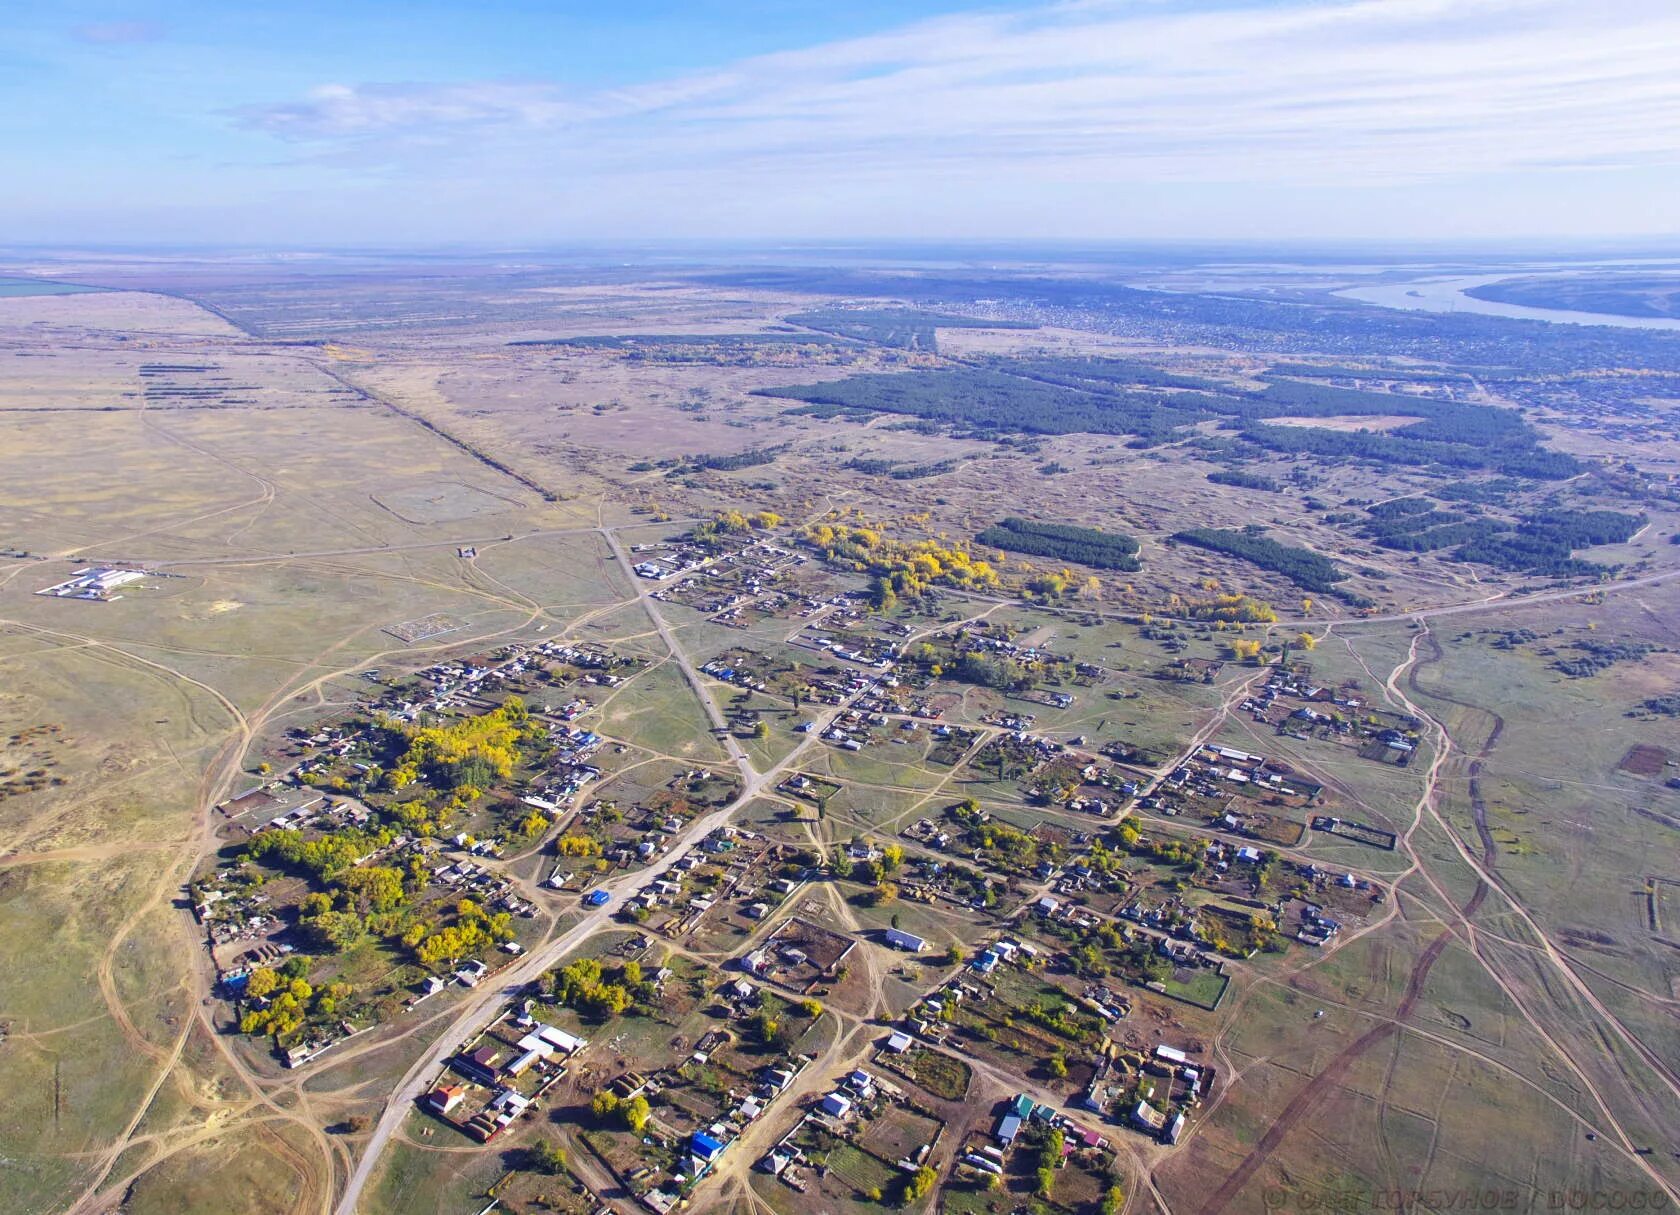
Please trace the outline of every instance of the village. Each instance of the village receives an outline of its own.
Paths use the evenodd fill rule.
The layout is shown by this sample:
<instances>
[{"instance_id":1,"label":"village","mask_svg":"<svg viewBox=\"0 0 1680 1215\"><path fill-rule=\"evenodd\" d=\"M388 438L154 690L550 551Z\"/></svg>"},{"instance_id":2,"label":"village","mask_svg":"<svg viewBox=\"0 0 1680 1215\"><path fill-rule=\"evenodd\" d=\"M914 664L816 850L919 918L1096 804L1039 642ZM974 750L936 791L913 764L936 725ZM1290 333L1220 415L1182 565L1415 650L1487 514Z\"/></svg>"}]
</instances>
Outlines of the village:
<instances>
[{"instance_id":1,"label":"village","mask_svg":"<svg viewBox=\"0 0 1680 1215\"><path fill-rule=\"evenodd\" d=\"M505 993L417 1090L411 1134L515 1153L495 1200L510 1210L579 1209L625 1197L661 1215L748 1178L777 1210L908 1205L938 1190L947 1209L976 1213L1026 1199L1077 1215L1116 1211L1135 1161L1184 1142L1221 1082L1207 1046L1232 985L1285 964L1291 950L1323 951L1382 911L1383 881L1302 855L1316 835L1392 850L1395 840L1289 761L1210 739L1166 758L1103 728L1110 706L1144 695L1101 661L1025 637L1020 623L874 611L797 551L760 537L741 547L715 540L640 547L634 572L707 647L695 668L719 701L725 736L777 770L744 814L741 771L716 759L682 760L611 724L605 709L657 670L644 655L597 642L535 637L435 661L408 673L364 671L355 707L292 729L266 752L255 783L216 808L226 846L191 891L232 1026L285 1067L307 1069L345 1043L493 991ZM1235 708L1286 738L1396 765L1417 726L1315 685L1299 658L1289 669L1245 674ZM890 816L870 805L902 772L937 789ZM551 943L567 924L578 945L557 956Z\"/></svg>"}]
</instances>

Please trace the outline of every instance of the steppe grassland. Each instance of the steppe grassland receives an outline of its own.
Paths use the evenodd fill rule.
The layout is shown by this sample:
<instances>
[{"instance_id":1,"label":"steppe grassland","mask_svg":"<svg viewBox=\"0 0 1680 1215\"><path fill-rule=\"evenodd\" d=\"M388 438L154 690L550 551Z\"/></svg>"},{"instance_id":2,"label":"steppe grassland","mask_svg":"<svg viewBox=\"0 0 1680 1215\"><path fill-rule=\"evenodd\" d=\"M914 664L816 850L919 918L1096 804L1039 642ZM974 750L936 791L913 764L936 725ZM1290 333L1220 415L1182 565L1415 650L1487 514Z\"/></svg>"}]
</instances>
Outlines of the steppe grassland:
<instances>
[{"instance_id":1,"label":"steppe grassland","mask_svg":"<svg viewBox=\"0 0 1680 1215\"><path fill-rule=\"evenodd\" d=\"M800 416L789 401L751 395L751 390L905 366L898 358L931 359L859 351L856 366L738 366L630 361L612 352L572 347L507 347L499 337L481 335L452 344L446 352L411 344L341 367L346 379L418 413L538 478L572 477L629 491L672 512L691 515L750 497L795 518L822 506L857 507L890 526L966 539L998 520L998 487L1007 487L1010 511L1127 531L1140 539L1150 587L1194 595L1208 578L1231 580L1228 560L1162 541L1182 527L1261 524L1301 544L1372 568L1405 605L1461 598L1477 585L1498 584L1500 577L1437 560L1396 561L1393 553L1358 543L1307 506L1300 492L1274 493L1209 484L1205 475L1217 467L1184 445L1139 453L1120 436L1036 436L1016 446L919 432L914 419L880 415L864 420ZM1431 483L1413 470L1315 469L1309 495L1327 502L1414 494ZM674 479L644 465L778 448L774 462ZM1246 568L1242 588L1288 606L1304 597L1289 581ZM950 466L931 474L903 480L846 467L859 458L910 467ZM1255 470L1282 479L1291 466L1281 461ZM969 339L980 330L941 330L941 338ZM682 315L672 315L664 331L687 332ZM1345 614L1320 595L1319 615ZM1100 341L1072 352L1114 351ZM1207 422L1197 432L1217 439L1217 427Z\"/></svg>"},{"instance_id":2,"label":"steppe grassland","mask_svg":"<svg viewBox=\"0 0 1680 1215\"><path fill-rule=\"evenodd\" d=\"M1199 1138L1158 1174L1169 1201L1211 1170L1225 1175L1250 1156L1258 1165L1230 1209L1259 1209L1264 1192L1367 1193L1387 1188L1651 1189L1629 1152L1600 1136L1605 1105L1628 1127L1635 1146L1665 1143L1664 1095L1653 1089L1624 1041L1589 1031L1593 1012L1542 954L1543 939L1643 1043L1672 1054L1674 1027L1667 1009L1677 964L1649 932L1644 874L1672 854L1676 794L1617 769L1629 745L1673 743L1669 721L1624 716L1638 698L1675 686L1675 655L1664 652L1586 679L1569 679L1551 665L1576 640L1612 640L1673 609L1673 591L1664 585L1608 598L1536 605L1463 621L1442 617L1424 637L1414 625L1346 626L1347 644L1333 637L1310 656L1323 674L1342 675L1352 654L1383 674L1415 643L1421 656L1415 680L1401 679L1398 690L1447 727L1454 747L1436 801L1444 826L1426 811L1408 838L1429 872L1404 877L1395 923L1352 942L1310 971L1251 982L1227 1003L1221 1048L1240 1075ZM1251 738L1253 748L1311 764L1346 781L1361 804L1387 807L1402 831L1407 782L1420 794L1422 754L1407 773L1357 761L1324 763L1322 746ZM1458 922L1478 883L1466 854L1482 862L1472 799L1471 776L1495 844L1491 888L1474 919L1483 932L1445 942L1402 1023L1396 1018L1426 947ZM1306 1090L1313 1095L1299 1116L1303 1130L1264 1150L1259 1135ZM1400 1027L1350 1055L1328 1081L1308 1082L1374 1027ZM1494 646L1508 631L1527 628L1541 636L1509 649ZM1317 836L1311 850L1335 863L1337 845ZM1221 734L1242 747L1240 730Z\"/></svg>"},{"instance_id":3,"label":"steppe grassland","mask_svg":"<svg viewBox=\"0 0 1680 1215\"><path fill-rule=\"evenodd\" d=\"M142 341L208 337L238 338L244 336L237 328L211 312L187 300L147 292L105 291L75 294L0 298L0 327L8 331L33 326L37 334L48 329L71 339L122 332Z\"/></svg>"},{"instance_id":4,"label":"steppe grassland","mask_svg":"<svg viewBox=\"0 0 1680 1215\"><path fill-rule=\"evenodd\" d=\"M131 1131L142 1137L116 1158L108 1180L140 1173L170 1145L186 1148L136 1189L137 1208L225 1210L228 1184L263 1205L262 1191L316 1191L331 1178L326 1140L297 1124L247 1125L248 1091L214 1039L194 1045L202 976L198 945L173 903L204 846L208 807L235 789L245 743L343 690L341 673L386 661L423 662L427 653L612 613L630 594L589 514L541 500L406 420L350 398L327 403L314 370L287 357L261 361L298 405L263 410L138 408L132 361L116 358L69 396L108 396L118 409L15 412L0 452L0 532L6 545L50 558L7 561L0 571L0 658L6 670L0 737L58 723L46 784L0 803L8 847L0 856L0 930L6 974L28 977L0 991L7 1071L19 1094L0 1121L1 1208L52 1211L97 1176ZM0 326L8 343L98 346L115 340L106 327L132 324L151 333L157 360L207 359L201 343L230 332L219 320L177 301L112 295L5 300ZM36 597L82 556L146 560L160 572L109 604ZM432 485L482 487L466 517L413 523L380 504L379 497L450 502ZM434 643L405 648L384 626L442 611L465 625ZM52 398L10 370L0 382L0 410ZM483 538L482 565L458 559L454 541Z\"/></svg>"}]
</instances>

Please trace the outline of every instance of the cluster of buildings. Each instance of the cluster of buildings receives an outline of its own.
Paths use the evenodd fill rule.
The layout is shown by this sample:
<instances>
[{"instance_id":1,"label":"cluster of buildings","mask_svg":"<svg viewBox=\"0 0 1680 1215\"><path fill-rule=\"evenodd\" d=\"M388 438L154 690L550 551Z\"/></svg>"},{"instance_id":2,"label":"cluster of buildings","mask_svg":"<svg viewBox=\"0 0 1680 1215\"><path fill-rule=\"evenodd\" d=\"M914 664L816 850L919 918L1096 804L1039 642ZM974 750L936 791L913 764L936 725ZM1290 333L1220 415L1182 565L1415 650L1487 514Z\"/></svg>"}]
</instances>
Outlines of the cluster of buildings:
<instances>
[{"instance_id":1,"label":"cluster of buildings","mask_svg":"<svg viewBox=\"0 0 1680 1215\"><path fill-rule=\"evenodd\" d=\"M470 1046L450 1059L446 1072L421 1099L422 1107L482 1144L492 1140L526 1112L536 1107L545 1091L566 1075L566 1061L588 1046L586 1040L535 1019L528 1000L503 1014Z\"/></svg>"},{"instance_id":2,"label":"cluster of buildings","mask_svg":"<svg viewBox=\"0 0 1680 1215\"><path fill-rule=\"evenodd\" d=\"M44 596L75 599L96 602L111 602L121 598L120 589L141 582L152 574L142 569L111 567L86 567L76 571L70 578L35 592Z\"/></svg>"}]
</instances>

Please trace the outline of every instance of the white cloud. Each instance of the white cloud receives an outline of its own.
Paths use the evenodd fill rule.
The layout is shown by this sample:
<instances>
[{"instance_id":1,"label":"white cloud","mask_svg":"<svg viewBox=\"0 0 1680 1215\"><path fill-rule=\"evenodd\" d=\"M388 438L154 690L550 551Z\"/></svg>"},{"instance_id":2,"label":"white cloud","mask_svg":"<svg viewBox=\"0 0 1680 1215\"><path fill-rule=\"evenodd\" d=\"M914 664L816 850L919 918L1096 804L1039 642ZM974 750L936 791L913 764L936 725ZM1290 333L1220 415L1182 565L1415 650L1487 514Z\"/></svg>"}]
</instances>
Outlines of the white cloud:
<instances>
[{"instance_id":1,"label":"white cloud","mask_svg":"<svg viewBox=\"0 0 1680 1215\"><path fill-rule=\"evenodd\" d=\"M156 41L164 36L164 28L156 23L145 21L110 21L81 24L70 29L72 37L81 42L97 45L118 45Z\"/></svg>"},{"instance_id":2,"label":"white cloud","mask_svg":"<svg viewBox=\"0 0 1680 1215\"><path fill-rule=\"evenodd\" d=\"M801 179L809 189L876 187L913 197L916 185L1075 181L1087 190L1195 182L1271 186L1293 183L1414 182L1499 173L1680 165L1680 6L1669 0L1618 0L1609 11L1582 0L1292 0L1194 8L1146 0L1074 0L1039 8L939 18L870 36L737 61L710 72L603 90L580 90L552 81L325 85L301 100L241 110L240 124L308 146L310 157L395 171L511 174L565 188L729 187Z\"/></svg>"},{"instance_id":3,"label":"white cloud","mask_svg":"<svg viewBox=\"0 0 1680 1215\"><path fill-rule=\"evenodd\" d=\"M546 83L485 82L461 84L368 84L362 85L324 84L313 89L302 101L241 110L243 124L288 139L327 140L395 133L440 132L512 127L538 130L587 117L587 109Z\"/></svg>"}]
</instances>

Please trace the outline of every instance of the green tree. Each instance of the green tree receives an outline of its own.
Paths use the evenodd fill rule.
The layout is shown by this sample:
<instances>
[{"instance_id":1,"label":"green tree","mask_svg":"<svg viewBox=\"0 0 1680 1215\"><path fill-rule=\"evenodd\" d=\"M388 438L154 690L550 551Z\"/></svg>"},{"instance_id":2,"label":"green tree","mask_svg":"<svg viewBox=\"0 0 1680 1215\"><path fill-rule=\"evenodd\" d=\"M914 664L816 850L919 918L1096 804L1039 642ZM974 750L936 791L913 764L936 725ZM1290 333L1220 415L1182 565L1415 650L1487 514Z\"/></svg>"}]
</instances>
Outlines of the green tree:
<instances>
[{"instance_id":1,"label":"green tree","mask_svg":"<svg viewBox=\"0 0 1680 1215\"><path fill-rule=\"evenodd\" d=\"M932 1167L925 1165L916 1170L906 1181L902 1196L902 1205L907 1206L919 1202L932 1192L937 1182L938 1174Z\"/></svg>"},{"instance_id":2,"label":"green tree","mask_svg":"<svg viewBox=\"0 0 1680 1215\"><path fill-rule=\"evenodd\" d=\"M534 1145L529 1151L530 1163L533 1170L551 1175L558 1175L566 1173L569 1166L569 1159L565 1149L561 1144L544 1142Z\"/></svg>"}]
</instances>

